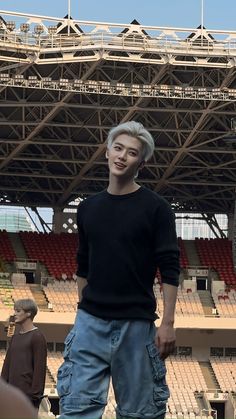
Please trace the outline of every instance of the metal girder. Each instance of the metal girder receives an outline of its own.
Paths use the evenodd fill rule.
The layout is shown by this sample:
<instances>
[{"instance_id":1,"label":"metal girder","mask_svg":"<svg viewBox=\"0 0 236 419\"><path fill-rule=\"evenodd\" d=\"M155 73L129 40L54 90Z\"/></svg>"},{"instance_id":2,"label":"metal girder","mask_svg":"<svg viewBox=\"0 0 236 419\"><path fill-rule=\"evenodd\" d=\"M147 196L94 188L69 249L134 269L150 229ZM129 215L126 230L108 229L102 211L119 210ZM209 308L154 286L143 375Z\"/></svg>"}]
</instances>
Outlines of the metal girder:
<instances>
[{"instance_id":1,"label":"metal girder","mask_svg":"<svg viewBox=\"0 0 236 419\"><path fill-rule=\"evenodd\" d=\"M236 48L236 35L234 31L220 31L214 30L210 31L202 27L196 29L188 28L174 28L143 26L134 21L130 24L121 24L81 21L66 18L60 19L43 16L25 15L1 10L0 14L4 20L1 21L1 37L4 45L0 47L3 51L7 50L6 61L13 62L16 56L19 62L23 63L48 64L60 64L87 61L96 61L100 59L111 61L133 62L158 65L169 64L175 66L189 66L219 68L230 68L235 66ZM13 18L17 19L16 23L12 22ZM7 21L10 17L11 21Z\"/></svg>"},{"instance_id":2,"label":"metal girder","mask_svg":"<svg viewBox=\"0 0 236 419\"><path fill-rule=\"evenodd\" d=\"M36 82L35 79L32 83L31 79L21 78L23 79L11 78L9 74L5 73L0 75L0 86L6 86L16 88L22 88L44 90L48 91L50 90L55 91L80 93L89 95L90 94L118 96L124 96L148 98L179 99L205 101L216 101L231 102L236 100L236 89L230 89L226 88L222 89L216 88L188 87L183 87L176 85L141 84L131 84L102 81L76 79L71 81L63 79L61 80L52 80L48 86L48 80L40 79Z\"/></svg>"},{"instance_id":3,"label":"metal girder","mask_svg":"<svg viewBox=\"0 0 236 419\"><path fill-rule=\"evenodd\" d=\"M171 202L175 211L211 213L233 213L236 181L236 134L231 129L231 120L235 117L236 81L235 59L236 55L236 32L211 31L203 29L159 28L141 26L137 23L126 25L105 24L100 22L81 22L55 18L15 15L29 25L27 32L22 32L19 27L10 30L9 21L15 17L13 12L4 13L5 22L0 29L1 44L0 71L0 156L0 204L14 203L27 206L64 207L77 197L85 197L106 188L108 180L107 164L105 158L106 140L109 129L118 123L133 119L142 123L151 133L155 141L155 151L153 157L140 173L139 182L147 187L158 191ZM37 25L42 26L38 33L33 30ZM51 25L58 28L49 31Z\"/></svg>"}]
</instances>

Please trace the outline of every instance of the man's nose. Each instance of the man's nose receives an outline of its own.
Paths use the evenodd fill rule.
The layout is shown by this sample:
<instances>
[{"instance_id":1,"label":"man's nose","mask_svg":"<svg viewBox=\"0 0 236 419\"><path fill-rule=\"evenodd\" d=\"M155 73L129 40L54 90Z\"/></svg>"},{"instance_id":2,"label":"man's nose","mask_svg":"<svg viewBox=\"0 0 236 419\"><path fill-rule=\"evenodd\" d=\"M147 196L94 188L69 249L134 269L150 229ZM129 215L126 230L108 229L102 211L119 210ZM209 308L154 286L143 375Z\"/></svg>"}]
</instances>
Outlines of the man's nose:
<instances>
[{"instance_id":1,"label":"man's nose","mask_svg":"<svg viewBox=\"0 0 236 419\"><path fill-rule=\"evenodd\" d=\"M126 150L122 150L119 155L119 158L122 160L126 160L127 156Z\"/></svg>"}]
</instances>

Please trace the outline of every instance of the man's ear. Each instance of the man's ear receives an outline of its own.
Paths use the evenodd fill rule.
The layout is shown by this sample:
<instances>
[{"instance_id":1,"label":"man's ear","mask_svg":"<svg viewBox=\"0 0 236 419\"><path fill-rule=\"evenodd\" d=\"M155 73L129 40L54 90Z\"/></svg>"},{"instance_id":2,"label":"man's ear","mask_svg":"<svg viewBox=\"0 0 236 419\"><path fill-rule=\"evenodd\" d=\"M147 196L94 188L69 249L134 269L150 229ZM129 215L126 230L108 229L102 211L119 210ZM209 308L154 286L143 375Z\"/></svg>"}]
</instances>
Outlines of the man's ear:
<instances>
[{"instance_id":1,"label":"man's ear","mask_svg":"<svg viewBox=\"0 0 236 419\"><path fill-rule=\"evenodd\" d=\"M141 161L140 166L139 164L138 170L142 170L145 165L145 161Z\"/></svg>"}]
</instances>

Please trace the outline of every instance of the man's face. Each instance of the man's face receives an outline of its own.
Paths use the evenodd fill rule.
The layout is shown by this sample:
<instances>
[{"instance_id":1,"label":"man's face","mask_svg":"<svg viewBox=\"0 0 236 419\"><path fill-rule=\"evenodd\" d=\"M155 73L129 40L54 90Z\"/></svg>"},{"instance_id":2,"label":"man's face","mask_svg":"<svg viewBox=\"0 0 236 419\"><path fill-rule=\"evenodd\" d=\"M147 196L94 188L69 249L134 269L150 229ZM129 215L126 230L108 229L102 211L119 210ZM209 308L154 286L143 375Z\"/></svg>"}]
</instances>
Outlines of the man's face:
<instances>
[{"instance_id":1,"label":"man's face","mask_svg":"<svg viewBox=\"0 0 236 419\"><path fill-rule=\"evenodd\" d=\"M130 136L126 134L121 134L114 140L110 148L106 152L106 156L108 160L108 164L110 172L112 175L124 178L130 179L134 178L138 170L143 166L142 157L142 143L136 138Z\"/></svg>"},{"instance_id":2,"label":"man's face","mask_svg":"<svg viewBox=\"0 0 236 419\"><path fill-rule=\"evenodd\" d=\"M23 309L18 308L14 310L15 322L17 324L23 324L29 317L30 319L30 313L23 310Z\"/></svg>"}]
</instances>

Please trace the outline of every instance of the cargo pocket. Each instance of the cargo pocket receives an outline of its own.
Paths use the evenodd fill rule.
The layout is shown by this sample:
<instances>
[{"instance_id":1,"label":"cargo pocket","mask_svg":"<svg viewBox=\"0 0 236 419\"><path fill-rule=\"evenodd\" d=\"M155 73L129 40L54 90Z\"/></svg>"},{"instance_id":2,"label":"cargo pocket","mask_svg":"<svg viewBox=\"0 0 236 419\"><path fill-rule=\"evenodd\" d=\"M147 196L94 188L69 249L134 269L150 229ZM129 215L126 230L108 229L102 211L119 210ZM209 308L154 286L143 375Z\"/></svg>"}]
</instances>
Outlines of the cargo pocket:
<instances>
[{"instance_id":1,"label":"cargo pocket","mask_svg":"<svg viewBox=\"0 0 236 419\"><path fill-rule=\"evenodd\" d=\"M159 415L165 412L166 406L167 401L170 395L168 387L166 383L166 369L164 361L160 360L159 351L154 343L147 345L148 353L151 361L153 378L154 382L153 393L153 402L157 409Z\"/></svg>"},{"instance_id":2,"label":"cargo pocket","mask_svg":"<svg viewBox=\"0 0 236 419\"><path fill-rule=\"evenodd\" d=\"M58 371L57 380L57 389L59 397L62 397L69 394L70 392L71 387L72 369L73 365L72 362L68 361L62 364Z\"/></svg>"},{"instance_id":3,"label":"cargo pocket","mask_svg":"<svg viewBox=\"0 0 236 419\"><path fill-rule=\"evenodd\" d=\"M64 343L65 347L64 345L64 350L63 355L64 359L69 358L70 351L73 340L75 336L75 333L73 329L72 329L67 336Z\"/></svg>"}]
</instances>

